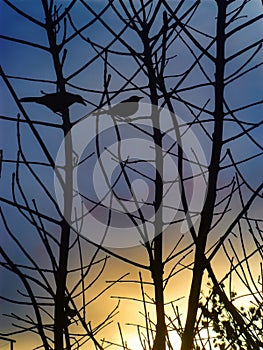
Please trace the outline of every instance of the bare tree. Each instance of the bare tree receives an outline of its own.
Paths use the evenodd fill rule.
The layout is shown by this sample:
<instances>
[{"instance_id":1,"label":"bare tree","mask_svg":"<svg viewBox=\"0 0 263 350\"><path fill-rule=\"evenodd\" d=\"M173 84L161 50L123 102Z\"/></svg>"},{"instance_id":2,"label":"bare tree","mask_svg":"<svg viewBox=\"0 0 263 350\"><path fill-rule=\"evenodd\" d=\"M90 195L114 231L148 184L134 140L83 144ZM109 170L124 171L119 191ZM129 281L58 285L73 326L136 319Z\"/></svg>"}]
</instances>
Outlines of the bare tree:
<instances>
[{"instance_id":1,"label":"bare tree","mask_svg":"<svg viewBox=\"0 0 263 350\"><path fill-rule=\"evenodd\" d=\"M65 8L47 0L41 2L45 20L37 19L8 0L3 0L5 5L31 24L46 32L47 45L7 35L0 36L5 41L50 53L55 79L51 80L20 76L1 69L2 78L19 110L17 117L2 116L3 121L16 123L18 152L17 159L9 160L2 154L3 173L11 163L15 165L10 197L2 196L0 201L19 212L36 231L49 260L49 268L43 268L32 257L8 223L8 214L2 214L5 231L28 261L20 265L6 250L2 249L2 266L19 276L26 291L23 295L28 301L4 299L9 302L34 306L34 319L12 315L18 320L26 322L27 326L19 326L22 331L30 330L39 334L45 349L79 348L90 339L96 348L103 349L114 342L100 343L96 334L112 320L116 308L97 326L91 327L86 317L86 308L96 295L88 300L86 290L93 285L91 273L98 266L102 266L94 280L101 276L108 256L123 262L132 269L140 269L139 279L135 281L121 280L110 282L134 283L140 287L145 324L137 326L142 348L157 350L172 349L169 332L176 331L181 338L181 350L219 347L223 349L237 348L258 349L262 344L262 326L259 319L262 314L262 220L257 213L262 197L262 182L245 174L248 168L258 169L263 150L258 137L262 122L258 109L262 103L259 88L249 94L247 87L253 80L252 75L261 69L260 53L263 45L257 33L262 15L253 11L253 6L260 8L259 1L202 1L176 3L164 0L152 1L110 1L95 5L83 0L70 2ZM167 285L179 283L191 271L187 313L178 308L175 301L165 301ZM20 80L25 84L55 85L55 105L43 101L54 96L46 94L37 99L18 94L15 88ZM55 211L51 213L39 204L40 193L30 201L22 182L21 167L25 168L42 190ZM27 112L23 103L32 101L46 105L61 118L58 123L33 119ZM22 142L22 124L29 129L45 159L32 161ZM233 277L245 287L253 305L246 311L238 308L236 295L232 285ZM124 248L138 244L144 251L143 263L125 256L113 248ZM62 146L51 151L53 145L43 141L40 126L55 132ZM49 183L45 183L44 173L34 170L39 166L49 169L56 178L57 201ZM113 102L123 95L145 97L140 103L128 99L113 108ZM218 256L229 270L222 278L217 266ZM134 186L136 179L146 183L148 192ZM72 268L71 253L78 257L78 267ZM69 276L78 272L78 280L71 285ZM211 284L204 296L206 272ZM245 86L241 101L234 95L243 88L238 85ZM121 348L127 349L120 326ZM59 227L59 238L52 231L53 226ZM237 145L243 145L245 152L241 156ZM80 13L85 13L87 19L76 19ZM81 333L76 333L74 327L81 324ZM84 117L82 112L84 99L87 104ZM172 307L175 316L168 314L168 307ZM89 60L82 60L82 48ZM80 112L78 118L68 108ZM69 88L78 94L68 96ZM102 225L94 226L93 218ZM91 254L84 254L85 246ZM173 298L179 297L176 289ZM144 289L152 286L150 293ZM229 281L228 290L223 286Z\"/></svg>"},{"instance_id":2,"label":"bare tree","mask_svg":"<svg viewBox=\"0 0 263 350\"><path fill-rule=\"evenodd\" d=\"M87 299L86 292L102 274L108 257L99 256L100 246L91 249L89 245L83 245L77 231L73 232L71 226L74 219L72 172L74 168L73 147L70 132L72 125L70 118L69 106L73 103L78 102L85 103L80 96L74 94L71 102L69 93L65 91L68 83L63 72L63 66L67 57L66 43L74 39L75 35L68 39L67 34L66 19L75 1L60 13L59 8L54 3L43 0L41 4L44 12L44 22L38 21L8 1L4 3L31 24L40 27L47 35L47 46L42 46L33 42L2 36L3 39L8 40L49 53L51 58L55 77L54 81L48 81L17 76L11 78L18 80L32 81L43 84L47 83L55 87L55 93L42 95L43 100L25 97L20 100L8 77L1 67L1 75L13 99L20 111L16 118L4 116L3 120L14 122L17 128L17 139L18 151L16 160L3 158L3 162L15 164L15 170L12 175L11 186L11 199L1 198L2 202L17 210L30 225L31 240L39 241L43 247L43 257L39 260L33 258L25 240L19 238L19 225L13 230L7 220L11 212L11 208L8 215L1 210L1 215L6 233L16 246L23 258L22 264L11 258L9 253L1 249L2 260L1 265L18 276L22 283L24 291L19 291L21 298L15 299L3 297L8 302L19 305L27 305L32 307L34 316L21 316L12 312L11 317L22 324L14 324L19 330L9 332L9 335L29 331L39 334L43 349L49 349L78 348L90 339L96 348L103 349L96 339L96 333L110 321L116 310L115 308L105 321L97 324L93 330L86 316L86 309L89 304L100 296ZM65 150L64 164L56 167L50 144L44 143L41 132L36 127L40 125L54 130L65 138ZM21 103L30 101L40 103L57 113L61 123L51 123L43 121L35 121L26 111ZM24 150L22 125L26 125L34 138L33 145L41 150L41 158L37 161L31 161L32 154ZM52 174L55 173L63 192L62 207L57 205L51 186ZM26 178L39 186L35 197L31 198L32 193L28 194L22 185ZM82 329L76 333L73 329L79 321ZM43 171L38 172L37 167L48 169L47 178ZM52 214L45 214L45 206L54 210ZM95 275L87 282L87 277L94 269ZM77 268L74 268L74 258L78 260ZM83 249L90 252L84 256ZM73 262L69 255L73 254ZM26 168L26 175L22 174Z\"/></svg>"}]
</instances>

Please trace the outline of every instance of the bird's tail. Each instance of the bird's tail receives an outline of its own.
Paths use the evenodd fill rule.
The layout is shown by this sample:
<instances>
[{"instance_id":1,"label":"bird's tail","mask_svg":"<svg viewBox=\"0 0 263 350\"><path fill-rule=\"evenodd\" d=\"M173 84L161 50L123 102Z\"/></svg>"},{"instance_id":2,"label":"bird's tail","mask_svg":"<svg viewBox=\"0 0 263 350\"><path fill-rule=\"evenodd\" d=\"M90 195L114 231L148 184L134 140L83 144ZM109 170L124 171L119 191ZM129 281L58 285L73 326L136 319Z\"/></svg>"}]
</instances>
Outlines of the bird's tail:
<instances>
[{"instance_id":1,"label":"bird's tail","mask_svg":"<svg viewBox=\"0 0 263 350\"><path fill-rule=\"evenodd\" d=\"M22 98L21 97L20 102L35 102L36 101L36 97L23 97L25 98Z\"/></svg>"}]
</instances>

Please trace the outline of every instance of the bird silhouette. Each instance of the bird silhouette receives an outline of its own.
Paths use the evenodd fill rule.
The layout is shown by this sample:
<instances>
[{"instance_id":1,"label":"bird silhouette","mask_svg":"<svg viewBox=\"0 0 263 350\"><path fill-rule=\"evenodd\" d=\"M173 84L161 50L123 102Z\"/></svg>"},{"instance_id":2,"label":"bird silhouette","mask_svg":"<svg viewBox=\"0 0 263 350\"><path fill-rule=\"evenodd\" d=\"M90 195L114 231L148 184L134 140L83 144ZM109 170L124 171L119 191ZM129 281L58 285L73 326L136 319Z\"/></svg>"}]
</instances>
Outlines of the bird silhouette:
<instances>
[{"instance_id":1,"label":"bird silhouette","mask_svg":"<svg viewBox=\"0 0 263 350\"><path fill-rule=\"evenodd\" d=\"M25 97L20 99L20 102L33 102L44 105L50 109L54 112L62 112L67 108L73 104L76 103L80 103L84 105L86 105L86 104L82 97L79 95L67 92L60 92L56 93L44 94L43 96L29 97Z\"/></svg>"},{"instance_id":2,"label":"bird silhouette","mask_svg":"<svg viewBox=\"0 0 263 350\"><path fill-rule=\"evenodd\" d=\"M127 118L134 114L138 111L139 105L139 101L144 97L141 97L134 95L125 100L124 100L117 104L111 107L107 110L101 110L96 113L97 114L107 114L113 116L111 117Z\"/></svg>"},{"instance_id":3,"label":"bird silhouette","mask_svg":"<svg viewBox=\"0 0 263 350\"><path fill-rule=\"evenodd\" d=\"M76 312L78 311L71 308L68 306L67 305L65 312L66 310L67 315L72 318L72 317L76 316L78 312Z\"/></svg>"}]
</instances>

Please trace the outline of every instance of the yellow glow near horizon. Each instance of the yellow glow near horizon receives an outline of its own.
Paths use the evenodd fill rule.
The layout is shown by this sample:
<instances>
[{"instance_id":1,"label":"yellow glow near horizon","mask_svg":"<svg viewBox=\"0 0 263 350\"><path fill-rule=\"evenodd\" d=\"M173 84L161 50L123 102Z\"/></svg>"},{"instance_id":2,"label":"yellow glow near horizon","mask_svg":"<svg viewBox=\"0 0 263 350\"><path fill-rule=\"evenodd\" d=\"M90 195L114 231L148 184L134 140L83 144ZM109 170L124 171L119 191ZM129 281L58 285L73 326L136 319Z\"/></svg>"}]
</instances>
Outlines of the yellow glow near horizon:
<instances>
[{"instance_id":1,"label":"yellow glow near horizon","mask_svg":"<svg viewBox=\"0 0 263 350\"><path fill-rule=\"evenodd\" d=\"M141 342L140 344L139 336L137 335L132 336L132 335L128 337L127 344L128 349L134 350L135 349L142 349Z\"/></svg>"},{"instance_id":2,"label":"yellow glow near horizon","mask_svg":"<svg viewBox=\"0 0 263 350\"><path fill-rule=\"evenodd\" d=\"M132 335L132 334L128 336L127 337L127 346L129 350L141 350L142 348L142 346L140 342L139 336L136 334ZM169 332L169 339L172 346L173 350L180 350L181 342L181 340L178 334L174 331L175 332ZM168 345L167 347L166 345L167 350L169 349Z\"/></svg>"}]
</instances>

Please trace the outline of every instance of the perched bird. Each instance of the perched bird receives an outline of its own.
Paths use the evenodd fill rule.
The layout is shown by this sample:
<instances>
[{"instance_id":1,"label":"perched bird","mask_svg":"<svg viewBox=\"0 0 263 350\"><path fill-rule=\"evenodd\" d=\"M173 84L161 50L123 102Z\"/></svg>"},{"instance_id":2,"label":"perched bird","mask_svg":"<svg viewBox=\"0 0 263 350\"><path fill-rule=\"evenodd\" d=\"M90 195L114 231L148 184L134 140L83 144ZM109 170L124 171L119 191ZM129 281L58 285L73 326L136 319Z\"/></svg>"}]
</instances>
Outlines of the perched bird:
<instances>
[{"instance_id":1,"label":"perched bird","mask_svg":"<svg viewBox=\"0 0 263 350\"><path fill-rule=\"evenodd\" d=\"M138 111L139 105L139 101L144 97L140 97L135 95L127 99L122 101L119 103L111 107L107 110L104 110L98 111L97 115L98 114L106 114L110 115L114 117L125 118L127 118L134 114Z\"/></svg>"},{"instance_id":2,"label":"perched bird","mask_svg":"<svg viewBox=\"0 0 263 350\"><path fill-rule=\"evenodd\" d=\"M31 97L25 97L20 99L20 102L33 102L44 105L50 109L54 112L61 112L66 108L70 106L75 103L80 103L84 105L86 105L86 104L82 97L79 95L67 92L61 93L63 92L59 92L55 93L45 94L43 96Z\"/></svg>"},{"instance_id":3,"label":"perched bird","mask_svg":"<svg viewBox=\"0 0 263 350\"><path fill-rule=\"evenodd\" d=\"M65 312L66 310L67 315L72 318L72 317L76 316L78 312L77 311L77 310L72 309L68 306L67 305Z\"/></svg>"},{"instance_id":4,"label":"perched bird","mask_svg":"<svg viewBox=\"0 0 263 350\"><path fill-rule=\"evenodd\" d=\"M69 326L72 322L76 322L74 318L76 316L78 312L76 310L72 309L68 306L65 308L65 312L63 316L63 321L65 325Z\"/></svg>"}]
</instances>

